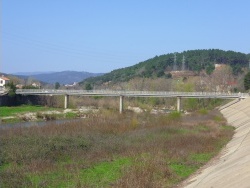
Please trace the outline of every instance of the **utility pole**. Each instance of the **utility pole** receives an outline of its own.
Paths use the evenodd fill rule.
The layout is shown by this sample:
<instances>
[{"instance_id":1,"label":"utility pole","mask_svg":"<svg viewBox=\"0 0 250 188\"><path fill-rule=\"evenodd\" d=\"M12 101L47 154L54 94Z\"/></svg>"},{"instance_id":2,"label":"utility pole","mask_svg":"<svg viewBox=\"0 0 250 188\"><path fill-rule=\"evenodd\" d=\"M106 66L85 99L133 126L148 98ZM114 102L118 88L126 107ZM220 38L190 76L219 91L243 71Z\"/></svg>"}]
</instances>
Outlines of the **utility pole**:
<instances>
[{"instance_id":1,"label":"utility pole","mask_svg":"<svg viewBox=\"0 0 250 188\"><path fill-rule=\"evenodd\" d=\"M176 51L174 54L174 60L173 71L177 71L176 58Z\"/></svg>"},{"instance_id":2,"label":"utility pole","mask_svg":"<svg viewBox=\"0 0 250 188\"><path fill-rule=\"evenodd\" d=\"M182 65L182 71L185 71L185 56L183 54Z\"/></svg>"}]
</instances>

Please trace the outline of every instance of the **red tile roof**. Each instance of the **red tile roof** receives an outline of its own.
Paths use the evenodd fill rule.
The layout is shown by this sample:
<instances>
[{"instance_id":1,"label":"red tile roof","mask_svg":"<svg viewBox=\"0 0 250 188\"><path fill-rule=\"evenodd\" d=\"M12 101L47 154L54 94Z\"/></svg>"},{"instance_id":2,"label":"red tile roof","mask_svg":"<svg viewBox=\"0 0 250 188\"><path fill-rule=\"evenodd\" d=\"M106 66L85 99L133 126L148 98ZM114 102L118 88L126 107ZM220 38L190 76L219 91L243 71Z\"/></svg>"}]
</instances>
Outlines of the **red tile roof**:
<instances>
[{"instance_id":1,"label":"red tile roof","mask_svg":"<svg viewBox=\"0 0 250 188\"><path fill-rule=\"evenodd\" d=\"M0 79L8 81L9 80L11 80L6 77L2 75L0 78Z\"/></svg>"}]
</instances>

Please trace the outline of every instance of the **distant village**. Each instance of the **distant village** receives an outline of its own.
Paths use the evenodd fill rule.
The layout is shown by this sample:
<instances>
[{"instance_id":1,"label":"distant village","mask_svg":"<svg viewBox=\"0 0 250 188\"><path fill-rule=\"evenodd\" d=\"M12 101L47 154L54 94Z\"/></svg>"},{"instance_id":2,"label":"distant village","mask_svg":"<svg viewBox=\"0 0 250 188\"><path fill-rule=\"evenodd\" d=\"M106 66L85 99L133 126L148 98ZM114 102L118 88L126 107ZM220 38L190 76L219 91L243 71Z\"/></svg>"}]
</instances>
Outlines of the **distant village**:
<instances>
[{"instance_id":1,"label":"distant village","mask_svg":"<svg viewBox=\"0 0 250 188\"><path fill-rule=\"evenodd\" d=\"M7 85L12 82L13 82L16 88L19 89L33 89L50 88L55 88L56 84L52 84L42 83L38 81L30 80L28 81L20 80L18 82L17 78L15 78L11 79L11 75L10 77L3 75L1 76L0 77L0 90L2 90L6 89L6 85ZM65 89L73 88L75 89L80 85L76 82L72 83L74 84L69 84L61 85L58 83L59 84L57 90L60 86L60 88ZM24 83L19 83L22 82Z\"/></svg>"}]
</instances>

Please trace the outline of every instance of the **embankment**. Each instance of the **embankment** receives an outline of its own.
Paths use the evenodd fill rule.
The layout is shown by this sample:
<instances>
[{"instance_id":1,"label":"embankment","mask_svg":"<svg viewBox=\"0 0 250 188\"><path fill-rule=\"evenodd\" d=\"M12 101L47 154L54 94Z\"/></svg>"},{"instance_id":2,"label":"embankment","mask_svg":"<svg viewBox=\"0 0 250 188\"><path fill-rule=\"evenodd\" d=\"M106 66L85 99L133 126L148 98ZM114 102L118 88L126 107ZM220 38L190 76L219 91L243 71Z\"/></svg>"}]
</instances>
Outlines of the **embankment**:
<instances>
[{"instance_id":1,"label":"embankment","mask_svg":"<svg viewBox=\"0 0 250 188\"><path fill-rule=\"evenodd\" d=\"M191 188L219 188L224 187L231 188L239 187L243 188L250 187L250 123L250 98L248 98L225 108L222 108L221 112L227 120L229 124L235 127L235 133L232 139L226 146L217 159L211 162L198 174L189 179L186 187Z\"/></svg>"}]
</instances>

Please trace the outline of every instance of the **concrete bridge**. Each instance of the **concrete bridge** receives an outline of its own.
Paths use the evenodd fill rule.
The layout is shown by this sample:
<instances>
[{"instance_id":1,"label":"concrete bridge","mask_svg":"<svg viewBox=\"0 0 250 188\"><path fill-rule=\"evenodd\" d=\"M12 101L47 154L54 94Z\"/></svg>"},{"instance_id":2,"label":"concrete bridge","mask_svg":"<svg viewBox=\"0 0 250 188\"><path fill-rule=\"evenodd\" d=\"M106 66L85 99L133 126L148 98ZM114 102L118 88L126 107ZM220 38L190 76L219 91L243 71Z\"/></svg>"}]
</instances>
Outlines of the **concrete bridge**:
<instances>
[{"instance_id":1,"label":"concrete bridge","mask_svg":"<svg viewBox=\"0 0 250 188\"><path fill-rule=\"evenodd\" d=\"M124 97L160 97L177 98L177 111L181 111L181 99L184 98L209 98L232 99L239 99L239 100L250 97L248 93L233 93L211 92L175 92L169 91L171 92L165 91L141 91L111 90L63 90L43 89L17 89L15 94L28 95L51 95L49 96L58 95L64 95L65 97L64 104L64 108L68 108L69 98L70 95L87 96L100 96L119 97L120 99L120 103L119 110L121 114L123 110L123 103Z\"/></svg>"}]
</instances>

